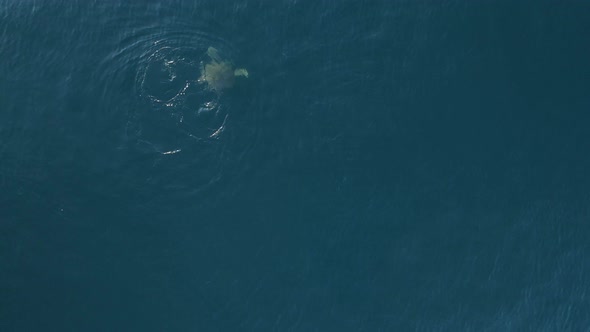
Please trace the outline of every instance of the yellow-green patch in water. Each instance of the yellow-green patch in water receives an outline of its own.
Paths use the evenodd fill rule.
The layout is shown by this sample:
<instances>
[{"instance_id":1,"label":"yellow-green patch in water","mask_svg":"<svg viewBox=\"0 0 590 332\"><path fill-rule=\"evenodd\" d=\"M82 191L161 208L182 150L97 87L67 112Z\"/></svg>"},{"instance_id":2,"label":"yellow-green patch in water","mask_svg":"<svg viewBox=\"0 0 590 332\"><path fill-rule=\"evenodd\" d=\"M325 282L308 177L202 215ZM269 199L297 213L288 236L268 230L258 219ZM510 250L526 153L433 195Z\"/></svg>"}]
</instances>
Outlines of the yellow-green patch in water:
<instances>
[{"instance_id":1,"label":"yellow-green patch in water","mask_svg":"<svg viewBox=\"0 0 590 332\"><path fill-rule=\"evenodd\" d=\"M218 93L220 93L224 90L233 86L235 82L235 77L248 77L248 71L243 68L235 68L233 63L229 60L224 59L219 55L219 51L213 47L209 47L207 51L210 61L202 66L201 71L201 76L199 79L200 82L205 82L208 84L209 88Z\"/></svg>"}]
</instances>

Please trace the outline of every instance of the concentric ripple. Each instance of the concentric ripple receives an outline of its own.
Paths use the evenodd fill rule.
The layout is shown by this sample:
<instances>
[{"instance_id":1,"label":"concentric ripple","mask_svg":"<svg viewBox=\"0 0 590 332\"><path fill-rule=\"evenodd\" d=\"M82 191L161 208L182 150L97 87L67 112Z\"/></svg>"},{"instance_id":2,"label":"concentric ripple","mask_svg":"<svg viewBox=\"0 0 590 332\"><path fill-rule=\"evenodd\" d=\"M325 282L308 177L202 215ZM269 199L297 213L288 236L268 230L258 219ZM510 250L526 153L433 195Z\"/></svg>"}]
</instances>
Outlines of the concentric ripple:
<instances>
[{"instance_id":1,"label":"concentric ripple","mask_svg":"<svg viewBox=\"0 0 590 332\"><path fill-rule=\"evenodd\" d=\"M156 49L141 65L138 71L135 85L139 96L150 102L154 109L168 115L194 138L200 139L215 138L219 136L223 130L224 123L228 115L227 110L221 104L220 96L210 90L202 83L198 81L202 59L203 50L189 47L173 47L163 46Z\"/></svg>"},{"instance_id":2,"label":"concentric ripple","mask_svg":"<svg viewBox=\"0 0 590 332\"><path fill-rule=\"evenodd\" d=\"M142 169L129 172L159 194L168 194L172 191L184 194L200 192L223 179L232 177L242 172L249 163L239 166L255 139L257 129L255 114L250 107L252 100L238 85L229 91L219 94L209 89L205 83L199 81L203 62L207 60L207 47L215 47L226 57L240 63L236 50L227 39L210 31L217 31L219 27L212 24L197 24L175 20L148 26L134 26L133 22L124 21L116 22L120 31L111 43L119 46L108 54L98 66L97 77L104 85L104 102L110 105L108 112L126 114L125 132L119 150L147 161L141 164Z\"/></svg>"}]
</instances>

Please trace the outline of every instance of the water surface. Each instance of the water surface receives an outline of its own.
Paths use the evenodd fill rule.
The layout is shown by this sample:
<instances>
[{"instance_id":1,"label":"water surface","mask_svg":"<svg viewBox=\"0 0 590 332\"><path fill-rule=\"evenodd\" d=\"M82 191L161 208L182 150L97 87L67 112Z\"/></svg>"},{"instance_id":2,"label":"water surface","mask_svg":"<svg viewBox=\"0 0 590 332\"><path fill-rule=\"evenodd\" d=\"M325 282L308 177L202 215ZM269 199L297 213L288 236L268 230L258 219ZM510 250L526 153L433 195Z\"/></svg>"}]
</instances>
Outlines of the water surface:
<instances>
[{"instance_id":1,"label":"water surface","mask_svg":"<svg viewBox=\"0 0 590 332\"><path fill-rule=\"evenodd\" d=\"M71 331L580 331L589 326L588 279L589 160L587 156L590 97L589 6L580 2L537 2L295 1L5 1L0 4L0 330ZM198 80L210 46L241 67L251 74L220 94Z\"/></svg>"}]
</instances>

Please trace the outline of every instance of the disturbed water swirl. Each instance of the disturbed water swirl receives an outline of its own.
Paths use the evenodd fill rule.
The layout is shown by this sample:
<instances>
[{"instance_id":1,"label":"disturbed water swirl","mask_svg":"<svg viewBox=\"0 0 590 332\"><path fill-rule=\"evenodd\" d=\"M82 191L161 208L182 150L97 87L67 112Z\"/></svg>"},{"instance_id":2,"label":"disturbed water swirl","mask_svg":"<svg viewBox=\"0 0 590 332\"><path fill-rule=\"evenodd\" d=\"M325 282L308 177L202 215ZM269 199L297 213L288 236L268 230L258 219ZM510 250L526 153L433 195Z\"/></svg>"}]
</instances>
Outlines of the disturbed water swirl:
<instances>
[{"instance_id":1,"label":"disturbed water swirl","mask_svg":"<svg viewBox=\"0 0 590 332\"><path fill-rule=\"evenodd\" d=\"M107 112L125 115L124 133L118 147L128 155L135 155L144 161L130 176L143 175L141 186L158 195L174 192L185 196L201 192L222 180L237 176L247 170L250 164L241 162L248 153L256 139L258 128L256 114L252 108L254 101L251 94L245 93L249 81L244 80L223 91L214 89L201 79L207 62L211 60L208 49L214 49L226 59L240 64L238 52L228 39L210 31L223 31L222 27L209 22L201 24L176 19L172 21L147 26L141 25L135 26L133 22L113 20L111 24L120 25L110 44L119 45L102 59L95 74L104 87L104 102L110 106Z\"/></svg>"}]
</instances>

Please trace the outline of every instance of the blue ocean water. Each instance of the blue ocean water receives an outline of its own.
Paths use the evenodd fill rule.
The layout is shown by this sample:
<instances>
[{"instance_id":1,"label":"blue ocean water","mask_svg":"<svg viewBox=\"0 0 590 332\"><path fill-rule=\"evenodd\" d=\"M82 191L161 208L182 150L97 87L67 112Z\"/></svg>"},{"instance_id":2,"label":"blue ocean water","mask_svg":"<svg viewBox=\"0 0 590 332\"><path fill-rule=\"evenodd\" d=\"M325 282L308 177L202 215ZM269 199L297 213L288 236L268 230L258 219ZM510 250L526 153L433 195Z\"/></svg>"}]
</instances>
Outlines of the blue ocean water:
<instances>
[{"instance_id":1,"label":"blue ocean water","mask_svg":"<svg viewBox=\"0 0 590 332\"><path fill-rule=\"evenodd\" d=\"M590 4L580 1L271 1L64 1L0 0L0 331L585 331L590 328L589 189L590 61ZM233 68L247 68L248 77L237 77L233 86L217 92L203 79L210 46Z\"/></svg>"}]
</instances>

